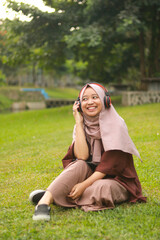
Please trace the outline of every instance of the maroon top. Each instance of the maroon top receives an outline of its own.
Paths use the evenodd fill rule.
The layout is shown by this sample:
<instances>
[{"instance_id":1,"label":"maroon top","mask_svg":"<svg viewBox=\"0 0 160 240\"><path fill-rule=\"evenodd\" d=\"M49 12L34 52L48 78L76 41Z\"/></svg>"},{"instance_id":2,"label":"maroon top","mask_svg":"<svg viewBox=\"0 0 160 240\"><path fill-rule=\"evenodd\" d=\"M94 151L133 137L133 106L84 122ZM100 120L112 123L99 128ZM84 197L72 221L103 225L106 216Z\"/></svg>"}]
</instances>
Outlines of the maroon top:
<instances>
[{"instance_id":1,"label":"maroon top","mask_svg":"<svg viewBox=\"0 0 160 240\"><path fill-rule=\"evenodd\" d=\"M126 153L120 150L111 150L106 152L103 151L102 154L100 163L98 165L95 170L96 171L106 174L105 178L108 178L113 179L117 181L121 184L128 190L129 194L129 202L134 202L138 201L142 202L146 202L146 198L142 194L142 190L141 185L139 180L134 166L132 154ZM69 148L67 153L62 160L64 169L69 163L70 163L76 159L73 149L74 148L74 144L72 144Z\"/></svg>"}]
</instances>

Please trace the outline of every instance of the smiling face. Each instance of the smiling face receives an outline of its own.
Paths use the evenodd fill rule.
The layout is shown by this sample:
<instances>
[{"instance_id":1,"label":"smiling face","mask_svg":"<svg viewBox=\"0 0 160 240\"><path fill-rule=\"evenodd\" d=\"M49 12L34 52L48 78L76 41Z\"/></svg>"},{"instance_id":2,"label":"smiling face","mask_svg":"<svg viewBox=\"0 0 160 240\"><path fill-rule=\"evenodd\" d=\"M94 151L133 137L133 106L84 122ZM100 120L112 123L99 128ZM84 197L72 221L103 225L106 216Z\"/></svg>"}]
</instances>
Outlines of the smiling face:
<instances>
[{"instance_id":1,"label":"smiling face","mask_svg":"<svg viewBox=\"0 0 160 240\"><path fill-rule=\"evenodd\" d=\"M98 95L93 89L94 88L89 87L88 86L85 90L82 98L81 107L84 114L90 117L94 117L98 115L102 109L102 104L100 99Z\"/></svg>"}]
</instances>

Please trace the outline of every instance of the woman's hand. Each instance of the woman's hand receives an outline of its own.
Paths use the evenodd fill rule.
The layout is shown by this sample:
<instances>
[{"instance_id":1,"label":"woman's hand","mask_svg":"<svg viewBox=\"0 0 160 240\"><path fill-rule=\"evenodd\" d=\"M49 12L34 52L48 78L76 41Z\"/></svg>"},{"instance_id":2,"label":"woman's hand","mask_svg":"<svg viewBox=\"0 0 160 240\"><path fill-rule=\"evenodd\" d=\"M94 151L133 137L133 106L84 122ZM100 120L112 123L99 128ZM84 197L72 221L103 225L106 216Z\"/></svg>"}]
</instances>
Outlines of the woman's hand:
<instances>
[{"instance_id":1,"label":"woman's hand","mask_svg":"<svg viewBox=\"0 0 160 240\"><path fill-rule=\"evenodd\" d=\"M83 123L83 116L78 112L79 104L81 104L77 101L76 100L73 106L73 115L75 119L76 123Z\"/></svg>"},{"instance_id":2,"label":"woman's hand","mask_svg":"<svg viewBox=\"0 0 160 240\"><path fill-rule=\"evenodd\" d=\"M81 183L76 184L72 189L69 195L68 196L69 198L70 196L73 200L79 198L83 193L86 188L90 186L96 181L100 179L103 179L105 176L105 174L97 171L96 170L93 174L84 181Z\"/></svg>"},{"instance_id":3,"label":"woman's hand","mask_svg":"<svg viewBox=\"0 0 160 240\"><path fill-rule=\"evenodd\" d=\"M73 115L75 119L76 124L75 133L74 153L74 154L77 159L86 160L87 160L89 156L89 150L85 134L84 130L83 121L83 116L82 114L78 112L79 105L79 101L75 101L74 105L73 106Z\"/></svg>"},{"instance_id":4,"label":"woman's hand","mask_svg":"<svg viewBox=\"0 0 160 240\"><path fill-rule=\"evenodd\" d=\"M80 197L83 193L86 188L84 183L82 182L83 183L79 183L74 186L68 196L69 197L73 199L74 200Z\"/></svg>"}]
</instances>

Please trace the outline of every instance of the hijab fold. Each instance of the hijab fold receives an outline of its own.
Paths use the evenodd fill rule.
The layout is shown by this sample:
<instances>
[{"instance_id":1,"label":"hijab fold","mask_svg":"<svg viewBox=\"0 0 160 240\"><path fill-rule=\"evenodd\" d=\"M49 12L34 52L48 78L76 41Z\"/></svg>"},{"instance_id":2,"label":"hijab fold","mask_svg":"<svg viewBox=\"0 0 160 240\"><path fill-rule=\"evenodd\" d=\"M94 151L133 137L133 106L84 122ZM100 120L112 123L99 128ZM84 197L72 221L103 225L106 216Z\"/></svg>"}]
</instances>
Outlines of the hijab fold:
<instances>
[{"instance_id":1,"label":"hijab fold","mask_svg":"<svg viewBox=\"0 0 160 240\"><path fill-rule=\"evenodd\" d=\"M84 121L84 127L86 135L87 140L89 143L91 147L92 162L96 163L100 162L100 160L102 145L101 136L99 122L99 116L95 117L93 122L93 118L88 118L90 117L85 116Z\"/></svg>"},{"instance_id":2,"label":"hijab fold","mask_svg":"<svg viewBox=\"0 0 160 240\"><path fill-rule=\"evenodd\" d=\"M128 133L128 130L124 120L121 118L112 105L109 109L105 109L104 103L103 98L104 100L105 93L103 89L99 86L95 84L91 83L93 84L88 84L81 90L80 95L80 101L82 101L83 94L86 88L88 87L92 87L95 92L97 93L101 101L102 105L102 109L98 116L94 117L89 117L83 114L84 122L84 131L85 129L86 138L89 143L91 147L92 162L95 163L99 163L101 158L101 151L103 147L105 151L114 150L119 150L132 154L136 156L141 160L141 158L139 153L130 137ZM73 136L73 141L75 141L75 130L76 126L74 127Z\"/></svg>"}]
</instances>

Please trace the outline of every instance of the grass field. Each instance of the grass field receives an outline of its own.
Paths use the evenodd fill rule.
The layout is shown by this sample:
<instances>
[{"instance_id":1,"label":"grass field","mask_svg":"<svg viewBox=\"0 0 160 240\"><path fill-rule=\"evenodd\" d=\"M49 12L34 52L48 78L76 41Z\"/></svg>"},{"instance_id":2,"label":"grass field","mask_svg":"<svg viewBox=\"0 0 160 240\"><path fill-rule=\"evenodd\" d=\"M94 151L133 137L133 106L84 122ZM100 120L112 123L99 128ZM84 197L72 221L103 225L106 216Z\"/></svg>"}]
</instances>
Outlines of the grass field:
<instances>
[{"instance_id":1,"label":"grass field","mask_svg":"<svg viewBox=\"0 0 160 240\"><path fill-rule=\"evenodd\" d=\"M52 88L48 89L45 89L45 90L48 94L50 98L52 98L59 99L57 98L64 99L76 99L79 93L80 92L76 89L72 88Z\"/></svg>"},{"instance_id":2,"label":"grass field","mask_svg":"<svg viewBox=\"0 0 160 240\"><path fill-rule=\"evenodd\" d=\"M40 188L45 189L50 183L62 170L61 160L71 142L74 123L71 110L71 106L45 110L3 114L0 115L0 169L1 173L0 182L0 207L1 211L0 216L0 239L15 240L41 239L50 240L54 239L59 240L73 240L78 239L95 240L130 240L134 239L139 240L160 240L160 137L160 104L147 105L131 107L121 107L117 108L118 113L124 118L128 126L129 132L138 149L143 160L143 164L135 157L135 164L142 186L144 195L148 198L147 204L123 204L112 210L85 213L79 209L67 209L56 206L52 206L52 220L49 222L32 222L32 215L34 211L34 207L29 203L28 198L30 192Z\"/></svg>"}]
</instances>

